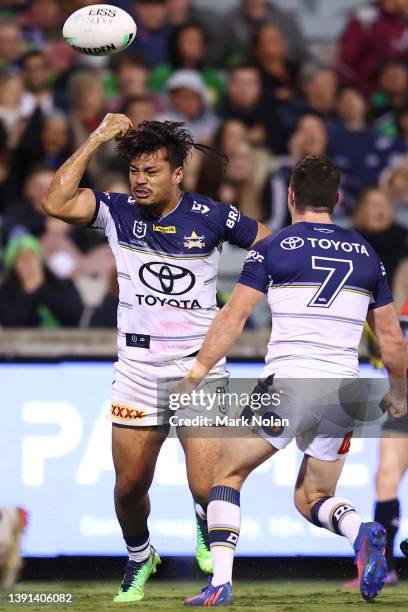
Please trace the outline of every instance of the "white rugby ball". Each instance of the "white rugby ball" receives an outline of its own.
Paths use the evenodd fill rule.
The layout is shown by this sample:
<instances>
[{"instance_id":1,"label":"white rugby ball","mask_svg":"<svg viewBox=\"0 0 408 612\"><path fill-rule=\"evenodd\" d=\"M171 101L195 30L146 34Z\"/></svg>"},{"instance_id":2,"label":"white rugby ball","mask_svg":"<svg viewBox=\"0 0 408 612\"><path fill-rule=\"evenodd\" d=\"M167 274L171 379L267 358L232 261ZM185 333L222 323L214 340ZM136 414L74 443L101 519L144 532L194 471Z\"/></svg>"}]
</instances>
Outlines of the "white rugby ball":
<instances>
[{"instance_id":1,"label":"white rugby ball","mask_svg":"<svg viewBox=\"0 0 408 612\"><path fill-rule=\"evenodd\" d=\"M93 56L101 56L112 55L126 49L133 41L136 35L136 25L133 19L127 12L120 8L109 4L94 4L80 9L69 16L63 27L63 36L65 40L72 48L80 53Z\"/></svg>"}]
</instances>

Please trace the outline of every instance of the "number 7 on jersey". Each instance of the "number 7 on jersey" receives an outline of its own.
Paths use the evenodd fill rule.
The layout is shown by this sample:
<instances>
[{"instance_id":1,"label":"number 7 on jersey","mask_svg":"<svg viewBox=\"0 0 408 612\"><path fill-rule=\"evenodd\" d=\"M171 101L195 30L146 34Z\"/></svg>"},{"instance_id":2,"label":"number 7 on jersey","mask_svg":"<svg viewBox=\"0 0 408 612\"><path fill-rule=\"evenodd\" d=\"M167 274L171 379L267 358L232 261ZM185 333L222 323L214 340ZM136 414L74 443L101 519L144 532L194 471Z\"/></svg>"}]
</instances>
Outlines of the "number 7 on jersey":
<instances>
[{"instance_id":1,"label":"number 7 on jersey","mask_svg":"<svg viewBox=\"0 0 408 612\"><path fill-rule=\"evenodd\" d=\"M312 256L312 268L316 270L324 270L328 272L326 277L309 303L307 307L323 307L328 308L333 302L343 287L353 271L353 262L350 260Z\"/></svg>"}]
</instances>

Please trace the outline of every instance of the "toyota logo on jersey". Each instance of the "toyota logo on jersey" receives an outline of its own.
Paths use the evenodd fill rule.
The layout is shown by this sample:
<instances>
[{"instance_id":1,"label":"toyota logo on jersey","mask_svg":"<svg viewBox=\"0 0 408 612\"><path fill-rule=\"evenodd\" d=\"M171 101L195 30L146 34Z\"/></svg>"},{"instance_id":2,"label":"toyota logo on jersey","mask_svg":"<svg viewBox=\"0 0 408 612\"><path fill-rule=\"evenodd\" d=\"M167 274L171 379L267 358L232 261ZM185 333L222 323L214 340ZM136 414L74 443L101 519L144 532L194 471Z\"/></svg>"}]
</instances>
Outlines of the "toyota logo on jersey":
<instances>
[{"instance_id":1,"label":"toyota logo on jersey","mask_svg":"<svg viewBox=\"0 0 408 612\"><path fill-rule=\"evenodd\" d=\"M176 265L159 262L149 262L140 267L139 274L139 278L145 286L154 291L167 295L183 295L193 288L196 280L194 274L190 271L180 266Z\"/></svg>"},{"instance_id":2,"label":"toyota logo on jersey","mask_svg":"<svg viewBox=\"0 0 408 612\"><path fill-rule=\"evenodd\" d=\"M299 248L303 246L304 245L304 241L302 238L293 236L283 239L280 243L280 245L283 249L288 250L294 250Z\"/></svg>"}]
</instances>

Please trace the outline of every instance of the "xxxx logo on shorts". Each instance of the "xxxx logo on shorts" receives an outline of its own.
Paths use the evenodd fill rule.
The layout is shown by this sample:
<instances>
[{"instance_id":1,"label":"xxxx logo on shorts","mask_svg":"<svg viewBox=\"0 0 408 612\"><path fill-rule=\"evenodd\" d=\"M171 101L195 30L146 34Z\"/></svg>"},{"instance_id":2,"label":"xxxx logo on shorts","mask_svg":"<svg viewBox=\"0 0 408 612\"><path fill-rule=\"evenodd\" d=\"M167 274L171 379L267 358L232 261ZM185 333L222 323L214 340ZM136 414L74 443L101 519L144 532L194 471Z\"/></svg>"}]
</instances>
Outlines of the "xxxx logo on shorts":
<instances>
[{"instance_id":1,"label":"xxxx logo on shorts","mask_svg":"<svg viewBox=\"0 0 408 612\"><path fill-rule=\"evenodd\" d=\"M111 403L111 415L112 417L121 419L125 421L134 421L143 419L146 415L146 411L133 408L121 404L115 403Z\"/></svg>"}]
</instances>

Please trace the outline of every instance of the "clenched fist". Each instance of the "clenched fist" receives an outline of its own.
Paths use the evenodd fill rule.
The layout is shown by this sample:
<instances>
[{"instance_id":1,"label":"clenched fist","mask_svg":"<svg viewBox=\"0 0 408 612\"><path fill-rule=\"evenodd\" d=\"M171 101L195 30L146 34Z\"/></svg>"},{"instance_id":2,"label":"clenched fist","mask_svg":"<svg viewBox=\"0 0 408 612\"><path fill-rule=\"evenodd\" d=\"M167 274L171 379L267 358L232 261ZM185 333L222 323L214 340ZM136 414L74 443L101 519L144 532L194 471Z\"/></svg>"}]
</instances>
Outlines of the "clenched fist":
<instances>
[{"instance_id":1,"label":"clenched fist","mask_svg":"<svg viewBox=\"0 0 408 612\"><path fill-rule=\"evenodd\" d=\"M407 414L407 398L396 397L390 390L380 402L380 406L383 412L387 412L392 417L397 418L401 418Z\"/></svg>"},{"instance_id":2,"label":"clenched fist","mask_svg":"<svg viewBox=\"0 0 408 612\"><path fill-rule=\"evenodd\" d=\"M103 143L111 140L117 137L123 137L127 132L127 131L133 127L132 123L129 118L122 114L118 114L108 113L95 131L90 135L90 139Z\"/></svg>"}]
</instances>

